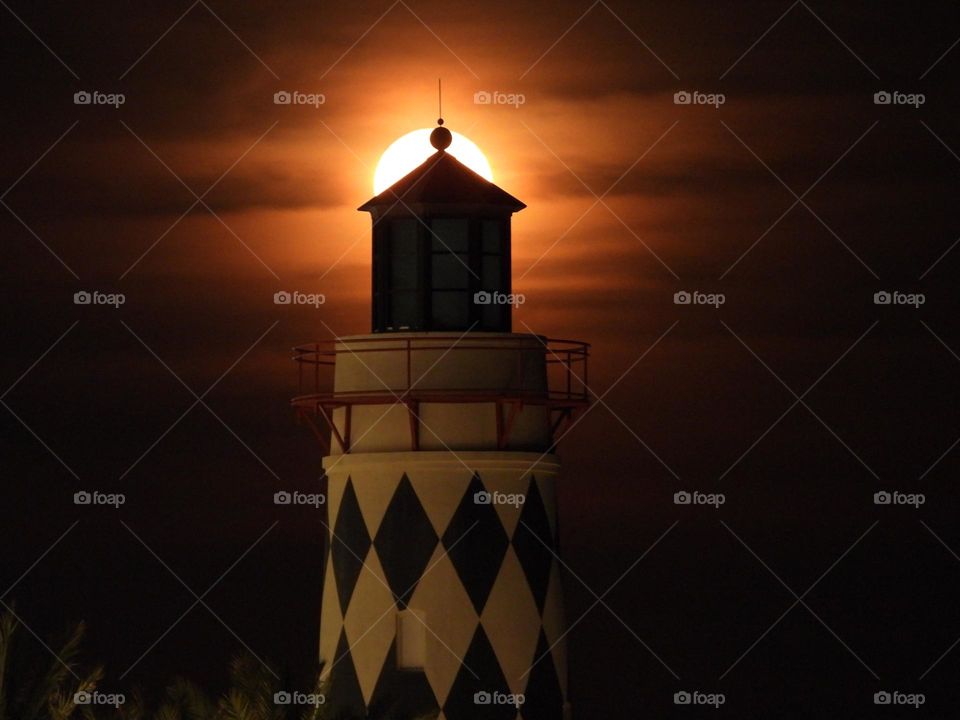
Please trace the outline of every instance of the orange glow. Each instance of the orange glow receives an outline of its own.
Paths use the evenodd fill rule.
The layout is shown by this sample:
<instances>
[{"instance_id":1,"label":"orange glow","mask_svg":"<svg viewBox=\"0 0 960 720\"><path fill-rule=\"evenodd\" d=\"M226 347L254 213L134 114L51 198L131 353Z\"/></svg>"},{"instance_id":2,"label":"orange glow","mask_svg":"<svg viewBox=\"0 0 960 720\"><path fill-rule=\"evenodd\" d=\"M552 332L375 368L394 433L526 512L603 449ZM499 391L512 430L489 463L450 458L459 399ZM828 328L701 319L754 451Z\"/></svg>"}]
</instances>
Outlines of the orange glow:
<instances>
[{"instance_id":1,"label":"orange glow","mask_svg":"<svg viewBox=\"0 0 960 720\"><path fill-rule=\"evenodd\" d=\"M381 156L374 174L374 193L379 194L422 163L436 151L431 145L429 139L431 129L419 129L408 133L393 142ZM489 181L494 180L489 162L477 145L463 135L452 131L452 143L447 151L468 167Z\"/></svg>"}]
</instances>

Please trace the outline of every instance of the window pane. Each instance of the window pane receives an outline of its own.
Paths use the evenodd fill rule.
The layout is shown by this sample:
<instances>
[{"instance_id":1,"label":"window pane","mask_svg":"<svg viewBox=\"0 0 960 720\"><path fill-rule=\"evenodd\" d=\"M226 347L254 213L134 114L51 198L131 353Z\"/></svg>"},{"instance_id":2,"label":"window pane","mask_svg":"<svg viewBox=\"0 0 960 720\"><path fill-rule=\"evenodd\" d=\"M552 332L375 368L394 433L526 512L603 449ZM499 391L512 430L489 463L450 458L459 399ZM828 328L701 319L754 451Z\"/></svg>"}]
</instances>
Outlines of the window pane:
<instances>
[{"instance_id":1,"label":"window pane","mask_svg":"<svg viewBox=\"0 0 960 720\"><path fill-rule=\"evenodd\" d=\"M490 290L497 290L501 289L501 256L497 255L482 255L481 280L481 285L483 289Z\"/></svg>"},{"instance_id":2,"label":"window pane","mask_svg":"<svg viewBox=\"0 0 960 720\"><path fill-rule=\"evenodd\" d=\"M503 305L483 305L481 311L480 324L483 329L497 331L505 329L502 325L502 320L504 309Z\"/></svg>"},{"instance_id":3,"label":"window pane","mask_svg":"<svg viewBox=\"0 0 960 720\"><path fill-rule=\"evenodd\" d=\"M432 247L434 251L460 252L465 253L469 250L469 227L467 219L435 219L431 221L432 235Z\"/></svg>"},{"instance_id":4,"label":"window pane","mask_svg":"<svg viewBox=\"0 0 960 720\"><path fill-rule=\"evenodd\" d=\"M500 233L501 225L501 221L485 220L482 224L482 252L487 253L498 253L502 252L501 237Z\"/></svg>"},{"instance_id":5,"label":"window pane","mask_svg":"<svg viewBox=\"0 0 960 720\"><path fill-rule=\"evenodd\" d=\"M432 297L433 329L465 329L469 326L468 315L469 298L467 292L455 291L433 291Z\"/></svg>"},{"instance_id":6,"label":"window pane","mask_svg":"<svg viewBox=\"0 0 960 720\"><path fill-rule=\"evenodd\" d=\"M454 289L459 290L468 288L469 271L468 266L468 256L445 253L433 253L432 258L432 288L437 289Z\"/></svg>"},{"instance_id":7,"label":"window pane","mask_svg":"<svg viewBox=\"0 0 960 720\"><path fill-rule=\"evenodd\" d=\"M411 328L418 326L416 292L394 292L389 295L390 301L390 317L391 315L390 327L394 329Z\"/></svg>"},{"instance_id":8,"label":"window pane","mask_svg":"<svg viewBox=\"0 0 960 720\"><path fill-rule=\"evenodd\" d=\"M417 227L418 221L413 218L392 219L390 228L391 250L391 255L410 254L416 254L417 250L416 242L417 238Z\"/></svg>"},{"instance_id":9,"label":"window pane","mask_svg":"<svg viewBox=\"0 0 960 720\"><path fill-rule=\"evenodd\" d=\"M416 255L399 255L391 258L390 271L391 269L390 286L392 290L411 290L417 288L417 259Z\"/></svg>"}]
</instances>

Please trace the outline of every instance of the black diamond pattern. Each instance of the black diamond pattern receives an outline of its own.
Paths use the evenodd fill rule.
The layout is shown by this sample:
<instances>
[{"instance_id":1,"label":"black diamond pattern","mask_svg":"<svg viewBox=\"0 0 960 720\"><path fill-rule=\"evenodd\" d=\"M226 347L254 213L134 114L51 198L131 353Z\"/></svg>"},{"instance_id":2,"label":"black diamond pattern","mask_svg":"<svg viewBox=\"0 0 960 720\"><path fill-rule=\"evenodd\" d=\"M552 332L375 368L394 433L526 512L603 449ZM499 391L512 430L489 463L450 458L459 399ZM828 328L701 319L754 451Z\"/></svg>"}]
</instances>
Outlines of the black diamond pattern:
<instances>
[{"instance_id":1,"label":"black diamond pattern","mask_svg":"<svg viewBox=\"0 0 960 720\"><path fill-rule=\"evenodd\" d=\"M536 480L532 478L513 539L513 546L532 592L539 611L542 616L548 588L553 557L554 542L548 516Z\"/></svg>"},{"instance_id":2,"label":"black diamond pattern","mask_svg":"<svg viewBox=\"0 0 960 720\"><path fill-rule=\"evenodd\" d=\"M517 708L508 704L478 704L474 701L478 693L498 693L502 696L508 695L510 691L494 651L482 627L478 626L469 648L452 686L444 707L445 716L453 720L514 720L518 713Z\"/></svg>"},{"instance_id":3,"label":"black diamond pattern","mask_svg":"<svg viewBox=\"0 0 960 720\"><path fill-rule=\"evenodd\" d=\"M475 500L476 494L485 492L485 487L476 474L471 481L443 537L443 544L478 614L481 614L498 575L509 541L507 534L494 507L490 504L478 504Z\"/></svg>"},{"instance_id":4,"label":"black diamond pattern","mask_svg":"<svg viewBox=\"0 0 960 720\"><path fill-rule=\"evenodd\" d=\"M536 662L529 675L522 712L524 720L557 720L562 717L563 705L563 696L553 657L542 629L534 658L531 662Z\"/></svg>"},{"instance_id":5,"label":"black diamond pattern","mask_svg":"<svg viewBox=\"0 0 960 720\"><path fill-rule=\"evenodd\" d=\"M437 545L438 537L409 479L404 474L388 506L374 542L382 566L388 583L398 605L403 609L413 593Z\"/></svg>"},{"instance_id":6,"label":"black diamond pattern","mask_svg":"<svg viewBox=\"0 0 960 720\"><path fill-rule=\"evenodd\" d=\"M326 707L328 707L333 717L366 717L366 709L361 689L345 632L342 628L335 656L327 661L331 665L330 684Z\"/></svg>"},{"instance_id":7,"label":"black diamond pattern","mask_svg":"<svg viewBox=\"0 0 960 720\"><path fill-rule=\"evenodd\" d=\"M331 540L331 552L334 572L341 613L345 616L364 561L371 545L370 535L366 527L352 483L352 479L348 477L336 521L333 530L334 536Z\"/></svg>"},{"instance_id":8,"label":"black diamond pattern","mask_svg":"<svg viewBox=\"0 0 960 720\"><path fill-rule=\"evenodd\" d=\"M397 668L396 651L396 641L394 641L386 658L371 699L369 714L372 718L413 718L434 717L440 712L436 697L424 672L413 670L401 670Z\"/></svg>"}]
</instances>

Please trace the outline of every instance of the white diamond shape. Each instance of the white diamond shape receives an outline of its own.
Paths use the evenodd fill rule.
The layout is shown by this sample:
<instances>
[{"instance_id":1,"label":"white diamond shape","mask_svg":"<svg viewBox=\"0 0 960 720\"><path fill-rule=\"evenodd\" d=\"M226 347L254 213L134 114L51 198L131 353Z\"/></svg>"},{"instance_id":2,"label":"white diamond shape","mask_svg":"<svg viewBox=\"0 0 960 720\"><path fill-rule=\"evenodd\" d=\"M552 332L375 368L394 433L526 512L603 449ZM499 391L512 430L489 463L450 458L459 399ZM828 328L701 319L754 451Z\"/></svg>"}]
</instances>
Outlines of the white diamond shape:
<instances>
[{"instance_id":1,"label":"white diamond shape","mask_svg":"<svg viewBox=\"0 0 960 720\"><path fill-rule=\"evenodd\" d=\"M527 681L526 673L533 661L541 628L541 620L533 595L514 550L509 547L481 618L481 622L505 676L511 693L516 694L522 693Z\"/></svg>"},{"instance_id":2,"label":"white diamond shape","mask_svg":"<svg viewBox=\"0 0 960 720\"><path fill-rule=\"evenodd\" d=\"M374 548L372 548L361 571L344 620L344 625L351 654L365 702L369 703L396 632L396 611L392 594L388 588L381 564Z\"/></svg>"},{"instance_id":3,"label":"white diamond shape","mask_svg":"<svg viewBox=\"0 0 960 720\"><path fill-rule=\"evenodd\" d=\"M427 655L425 672L440 706L444 705L477 627L479 619L448 555L438 546L409 603L409 608L425 612Z\"/></svg>"}]
</instances>

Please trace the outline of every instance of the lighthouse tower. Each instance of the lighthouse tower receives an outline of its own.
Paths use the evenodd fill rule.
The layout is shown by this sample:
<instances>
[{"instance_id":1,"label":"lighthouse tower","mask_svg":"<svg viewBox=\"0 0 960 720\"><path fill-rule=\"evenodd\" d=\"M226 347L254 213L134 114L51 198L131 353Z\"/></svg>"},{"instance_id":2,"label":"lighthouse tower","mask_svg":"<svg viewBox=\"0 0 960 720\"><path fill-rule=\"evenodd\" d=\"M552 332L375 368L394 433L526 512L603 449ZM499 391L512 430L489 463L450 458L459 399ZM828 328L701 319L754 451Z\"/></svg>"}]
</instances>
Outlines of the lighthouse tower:
<instances>
[{"instance_id":1,"label":"lighthouse tower","mask_svg":"<svg viewBox=\"0 0 960 720\"><path fill-rule=\"evenodd\" d=\"M553 440L586 400L587 344L512 331L511 216L526 205L472 171L447 152L452 137L441 119L429 138L436 152L409 174L359 208L373 215L372 333L297 347L301 389L293 403L328 451L322 464L327 480L328 535L320 628L320 655L328 685L327 703L350 717L468 720L563 720L569 716L555 484L560 470Z\"/></svg>"}]
</instances>

